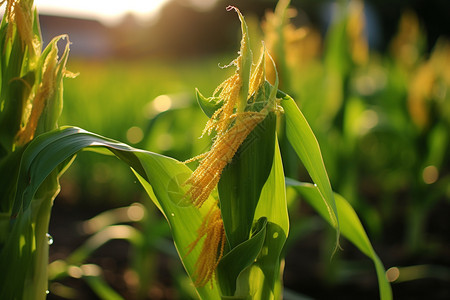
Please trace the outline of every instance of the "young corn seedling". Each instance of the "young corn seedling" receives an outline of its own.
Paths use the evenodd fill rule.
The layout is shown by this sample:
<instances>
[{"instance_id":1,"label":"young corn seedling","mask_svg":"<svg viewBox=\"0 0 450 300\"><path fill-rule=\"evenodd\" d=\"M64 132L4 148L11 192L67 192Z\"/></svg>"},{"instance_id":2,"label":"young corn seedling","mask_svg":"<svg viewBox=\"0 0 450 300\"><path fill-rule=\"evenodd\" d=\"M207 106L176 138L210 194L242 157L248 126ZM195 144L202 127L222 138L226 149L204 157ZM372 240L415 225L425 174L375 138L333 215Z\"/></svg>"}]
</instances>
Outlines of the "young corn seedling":
<instances>
[{"instance_id":1,"label":"young corn seedling","mask_svg":"<svg viewBox=\"0 0 450 300\"><path fill-rule=\"evenodd\" d=\"M237 71L219 86L212 97L206 98L197 92L198 101L202 109L210 118L203 133L214 134L211 150L189 161L200 160L194 172L184 163L168 157L138 149L75 127L57 127L56 123L61 107L61 80L65 73L64 66L68 52L67 47L61 59L57 59L56 39L40 54L40 37L36 14L31 13L32 1L6 1L7 16L3 19L0 34L2 50L1 69L2 80L0 105L1 139L0 168L2 176L1 206L0 264L3 268L0 277L0 299L45 299L47 289L48 237L47 231L53 200L59 190L58 178L79 151L85 150L115 156L130 166L152 200L168 221L179 256L201 299L280 299L282 295L283 247L289 232L289 227L285 191L286 181L304 195L326 220L335 226L338 240L340 231L338 216L342 227L342 232L366 254L374 259L379 277L381 298L390 299L390 288L383 276L384 270L351 206L341 198L336 203L322 159L318 144L307 122L293 100L278 89L278 79L271 85L265 78L266 53L264 46L257 64L253 65L247 26L241 13L234 7L227 8L236 11L241 21L242 38L239 56L231 64ZM314 186L285 180L275 126L282 115L286 118L286 135L313 180Z\"/></svg>"}]
</instances>

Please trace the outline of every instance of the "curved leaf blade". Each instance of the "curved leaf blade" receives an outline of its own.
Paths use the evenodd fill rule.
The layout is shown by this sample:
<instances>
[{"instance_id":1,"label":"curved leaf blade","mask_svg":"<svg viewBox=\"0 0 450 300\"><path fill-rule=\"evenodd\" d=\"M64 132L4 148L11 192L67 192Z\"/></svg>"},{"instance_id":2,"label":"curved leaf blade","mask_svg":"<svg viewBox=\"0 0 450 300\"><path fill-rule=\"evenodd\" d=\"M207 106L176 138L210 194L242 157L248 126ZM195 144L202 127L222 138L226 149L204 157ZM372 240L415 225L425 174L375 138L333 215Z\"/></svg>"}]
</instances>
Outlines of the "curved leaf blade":
<instances>
[{"instance_id":1,"label":"curved leaf blade","mask_svg":"<svg viewBox=\"0 0 450 300\"><path fill-rule=\"evenodd\" d=\"M319 192L326 206L330 219L337 231L337 245L338 247L339 227L338 213L333 193L326 169L323 161L320 148L316 138L306 119L292 98L279 90L276 97L282 99L281 104L285 112L286 124L286 135L290 143L301 160L315 184L317 185Z\"/></svg>"},{"instance_id":2,"label":"curved leaf blade","mask_svg":"<svg viewBox=\"0 0 450 300\"><path fill-rule=\"evenodd\" d=\"M223 106L224 102L220 98L216 97L211 97L207 98L201 94L199 90L197 88L196 91L196 95L197 101L200 107L207 117L210 118L212 117L216 110Z\"/></svg>"},{"instance_id":3,"label":"curved leaf blade","mask_svg":"<svg viewBox=\"0 0 450 300\"><path fill-rule=\"evenodd\" d=\"M271 172L263 188L259 202L255 214L255 218L265 216L268 220L266 235L263 247L264 250L258 258L255 264L261 271L253 270L252 280L258 280L263 283L254 291L256 299L277 299L281 297L282 289L280 278L283 273L281 262L283 258L283 250L289 231L289 220L287 208L285 180L282 159L277 139L276 137L275 150Z\"/></svg>"},{"instance_id":4,"label":"curved leaf blade","mask_svg":"<svg viewBox=\"0 0 450 300\"><path fill-rule=\"evenodd\" d=\"M380 296L382 300L388 300L392 299L392 291L389 283L385 275L385 270L381 261L375 252L365 231L356 213L349 203L340 194L334 194L339 217L341 233L361 251L373 261L375 265L379 286ZM293 187L330 225L335 226L322 199L321 195L316 186L308 183L303 183L290 179L286 180L287 185Z\"/></svg>"},{"instance_id":5,"label":"curved leaf blade","mask_svg":"<svg viewBox=\"0 0 450 300\"><path fill-rule=\"evenodd\" d=\"M167 219L172 231L174 242L183 264L188 274L192 277L196 268L195 263L200 253L201 243L188 255L188 247L196 238L198 229L204 216L211 205L215 205L215 201L211 197L200 210L183 200L187 188L183 184L192 172L186 165L174 159L162 155L133 148L125 144L111 140L75 127L65 127L42 135L33 140L25 151L21 164L15 201L18 203L14 206L19 216L21 226L28 226L22 222L31 222L30 218L20 218L24 214L28 214L33 208L34 197L40 186L52 172L68 159L82 150L95 150L103 148L108 150L131 167L151 198ZM219 293L216 287L197 287L197 292L202 299L219 299ZM10 236L9 244L14 244L20 240L20 233ZM13 228L18 223L13 221ZM28 249L30 256L33 249Z\"/></svg>"}]
</instances>

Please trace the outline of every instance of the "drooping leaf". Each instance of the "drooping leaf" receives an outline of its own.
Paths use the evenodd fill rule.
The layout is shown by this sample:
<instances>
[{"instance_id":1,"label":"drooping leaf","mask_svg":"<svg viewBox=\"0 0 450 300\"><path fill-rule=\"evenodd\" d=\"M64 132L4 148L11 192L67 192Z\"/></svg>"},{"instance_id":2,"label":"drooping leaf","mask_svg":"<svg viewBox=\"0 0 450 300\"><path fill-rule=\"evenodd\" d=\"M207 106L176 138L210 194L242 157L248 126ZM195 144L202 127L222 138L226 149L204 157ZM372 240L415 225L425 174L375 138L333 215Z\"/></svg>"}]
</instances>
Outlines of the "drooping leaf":
<instances>
[{"instance_id":1,"label":"drooping leaf","mask_svg":"<svg viewBox=\"0 0 450 300\"><path fill-rule=\"evenodd\" d=\"M378 279L380 295L382 300L388 300L392 299L392 293L390 285L385 275L385 270L381 261L375 252L359 219L352 207L343 197L338 194L334 194L339 217L341 233L350 241L362 252L370 258L374 262ZM292 187L318 212L330 225L335 226L332 219L331 219L327 208L323 201L317 186L307 183L302 183L291 179L286 180L287 185Z\"/></svg>"},{"instance_id":2,"label":"drooping leaf","mask_svg":"<svg viewBox=\"0 0 450 300\"><path fill-rule=\"evenodd\" d=\"M3 248L0 263L4 267L5 273L16 272L15 268L23 260L24 256L33 257L33 248L23 248L20 243L20 239L32 240L32 231L28 237L23 237L28 228L32 229L32 219L29 215L33 213L35 198L40 186L53 171L58 168L79 151L92 149L100 153L105 153L104 149L113 154L131 167L151 198L166 218L171 228L175 245L188 274L193 275L196 267L195 263L200 252L201 243L188 255L188 246L194 241L203 218L211 205L216 205L211 197L200 210L190 204L184 197L187 188L182 184L190 175L192 171L182 163L170 158L157 154L136 149L126 145L74 127L65 127L42 135L33 140L25 151L22 161L19 175L15 209L16 218L12 220L12 232L8 237L7 244L21 246L21 251L15 249L17 258L11 258L10 250ZM211 288L209 285L205 287L198 287L197 292L202 299L219 299L217 287ZM23 284L24 273L19 275L18 285Z\"/></svg>"},{"instance_id":3,"label":"drooping leaf","mask_svg":"<svg viewBox=\"0 0 450 300\"><path fill-rule=\"evenodd\" d=\"M285 93L278 91L277 97L282 99L281 104L285 112L286 124L286 135L290 143L305 167L314 183L317 185L319 192L326 206L328 213L333 224L337 231L337 245L338 247L339 227L338 214L331 185L327 173L322 157L320 148L316 138L307 121L293 99Z\"/></svg>"}]
</instances>

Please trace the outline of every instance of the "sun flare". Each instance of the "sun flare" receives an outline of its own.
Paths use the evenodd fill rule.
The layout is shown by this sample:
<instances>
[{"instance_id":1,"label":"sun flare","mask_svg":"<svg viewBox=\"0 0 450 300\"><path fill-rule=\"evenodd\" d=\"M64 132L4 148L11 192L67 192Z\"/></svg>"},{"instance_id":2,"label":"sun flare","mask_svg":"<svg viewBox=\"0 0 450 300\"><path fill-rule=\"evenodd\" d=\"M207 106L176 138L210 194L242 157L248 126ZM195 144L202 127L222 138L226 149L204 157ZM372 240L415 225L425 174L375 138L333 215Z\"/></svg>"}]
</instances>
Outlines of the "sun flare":
<instances>
[{"instance_id":1,"label":"sun flare","mask_svg":"<svg viewBox=\"0 0 450 300\"><path fill-rule=\"evenodd\" d=\"M136 0L118 1L113 2L105 0L98 0L94 1L86 0L79 0L75 1L67 0L35 0L35 4L41 13L91 18L99 19L104 22L114 23L124 15L128 13L134 13L138 18L147 19L155 15L158 11L168 0L163 0L141 1Z\"/></svg>"}]
</instances>

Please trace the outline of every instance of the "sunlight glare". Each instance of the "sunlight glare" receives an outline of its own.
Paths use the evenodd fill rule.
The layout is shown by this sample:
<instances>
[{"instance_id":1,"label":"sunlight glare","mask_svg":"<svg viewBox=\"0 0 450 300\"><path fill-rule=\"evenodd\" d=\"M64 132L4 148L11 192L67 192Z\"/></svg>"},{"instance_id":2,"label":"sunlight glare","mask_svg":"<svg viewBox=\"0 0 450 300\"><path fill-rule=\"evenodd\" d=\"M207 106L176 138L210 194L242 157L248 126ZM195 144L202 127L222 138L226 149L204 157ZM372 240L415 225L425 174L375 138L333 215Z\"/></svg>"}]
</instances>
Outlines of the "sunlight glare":
<instances>
[{"instance_id":1,"label":"sunlight glare","mask_svg":"<svg viewBox=\"0 0 450 300\"><path fill-rule=\"evenodd\" d=\"M66 16L97 19L107 23L114 23L119 21L121 17L128 13L132 13L142 20L148 19L156 15L158 11L168 0L163 0L141 1L137 0L117 1L98 0L94 1L90 0L79 0L75 1L69 0L35 0L35 4L39 12L46 14L61 15Z\"/></svg>"}]
</instances>

